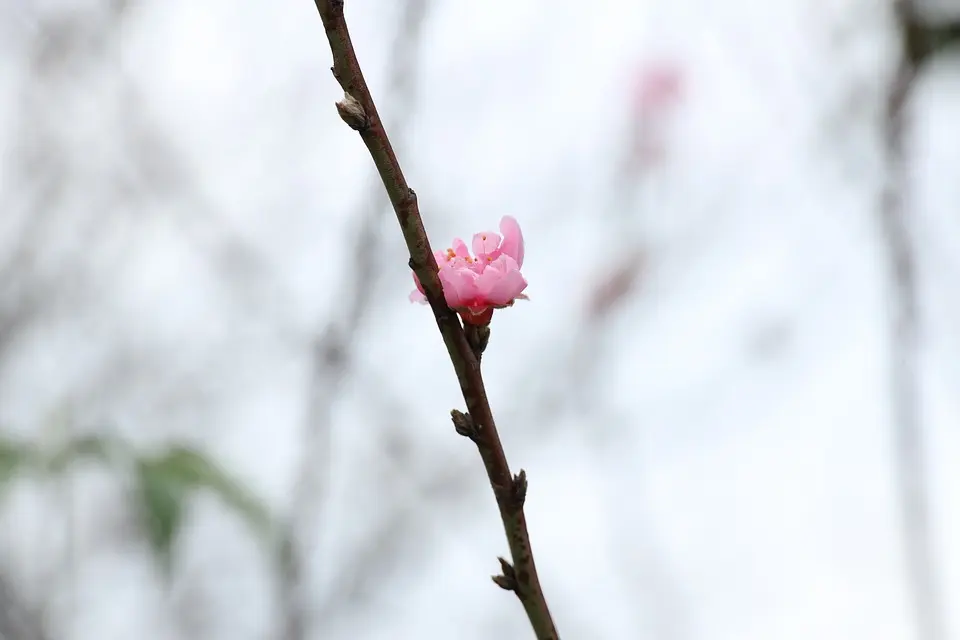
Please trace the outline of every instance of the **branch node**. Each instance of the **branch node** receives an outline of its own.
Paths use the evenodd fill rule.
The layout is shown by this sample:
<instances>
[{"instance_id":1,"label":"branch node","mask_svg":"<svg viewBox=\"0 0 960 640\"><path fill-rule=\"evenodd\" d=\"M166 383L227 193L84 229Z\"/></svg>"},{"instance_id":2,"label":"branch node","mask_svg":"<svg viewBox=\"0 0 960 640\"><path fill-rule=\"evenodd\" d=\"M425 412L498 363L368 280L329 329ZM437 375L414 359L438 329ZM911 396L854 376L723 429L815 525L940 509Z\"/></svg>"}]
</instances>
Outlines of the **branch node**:
<instances>
[{"instance_id":1,"label":"branch node","mask_svg":"<svg viewBox=\"0 0 960 640\"><path fill-rule=\"evenodd\" d=\"M481 325L476 325L465 322L464 327L465 336L470 347L479 363L489 342L490 334L490 329L489 324Z\"/></svg>"},{"instance_id":2,"label":"branch node","mask_svg":"<svg viewBox=\"0 0 960 640\"><path fill-rule=\"evenodd\" d=\"M333 76L339 85L346 90L345 87L342 76L337 70L335 66L330 66L330 70Z\"/></svg>"},{"instance_id":3,"label":"branch node","mask_svg":"<svg viewBox=\"0 0 960 640\"><path fill-rule=\"evenodd\" d=\"M370 122L365 110L360 102L346 91L343 100L336 103L338 113L345 123L354 130L361 132L369 128Z\"/></svg>"},{"instance_id":4,"label":"branch node","mask_svg":"<svg viewBox=\"0 0 960 640\"><path fill-rule=\"evenodd\" d=\"M515 569L507 560L502 557L498 557L501 567L502 574L491 576L492 581L503 589L509 591L518 592L518 584Z\"/></svg>"},{"instance_id":5,"label":"branch node","mask_svg":"<svg viewBox=\"0 0 960 640\"><path fill-rule=\"evenodd\" d=\"M478 426L470 415L455 409L451 411L451 417L457 433L462 436L466 437L475 442L478 435Z\"/></svg>"}]
</instances>

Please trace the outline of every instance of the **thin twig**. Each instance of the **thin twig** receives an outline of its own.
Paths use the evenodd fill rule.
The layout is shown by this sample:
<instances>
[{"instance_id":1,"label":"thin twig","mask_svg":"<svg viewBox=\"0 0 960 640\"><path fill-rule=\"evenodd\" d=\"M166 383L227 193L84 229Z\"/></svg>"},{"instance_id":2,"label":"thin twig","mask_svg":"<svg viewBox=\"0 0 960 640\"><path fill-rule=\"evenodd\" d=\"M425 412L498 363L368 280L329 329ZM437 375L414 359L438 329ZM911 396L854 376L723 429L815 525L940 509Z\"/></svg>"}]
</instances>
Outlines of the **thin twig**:
<instances>
[{"instance_id":1,"label":"thin twig","mask_svg":"<svg viewBox=\"0 0 960 640\"><path fill-rule=\"evenodd\" d=\"M918 314L916 272L916 261L905 211L907 171L906 162L906 108L919 71L932 49L924 46L924 26L920 24L911 0L893 0L901 49L899 62L888 93L884 137L889 166L881 203L881 225L888 256L894 304L890 334L892 357L890 380L898 484L909 586L917 628L917 640L944 640L947 636L932 548L929 499L926 485L923 432L920 415L918 356Z\"/></svg>"},{"instance_id":2,"label":"thin twig","mask_svg":"<svg viewBox=\"0 0 960 640\"><path fill-rule=\"evenodd\" d=\"M380 177L374 173L370 176L371 188L355 217L360 221L352 241L350 279L342 284L340 299L346 301L319 332L315 341L303 451L294 486L294 514L290 524L292 536L287 547L281 576L284 640L302 640L307 637L311 620L330 619L330 611L340 611L345 590L341 589L319 607L307 602L304 571L309 544L315 544L324 486L320 477L326 465L317 463L317 455L328 448L333 410L342 393L342 384L354 368L354 346L375 299L381 223L389 208L386 196L376 187ZM399 114L391 124L402 128L408 123L415 95L420 34L427 14L428 0L407 0L401 12L400 23L390 54L389 93L400 105ZM343 568L353 580L363 582L364 576L357 575L369 554L361 552Z\"/></svg>"},{"instance_id":3,"label":"thin twig","mask_svg":"<svg viewBox=\"0 0 960 640\"><path fill-rule=\"evenodd\" d=\"M525 609L538 640L557 640L558 635L541 589L529 540L522 504L526 486L525 473L515 477L511 474L487 398L478 360L471 348L457 315L445 303L436 262L420 215L416 194L408 185L380 119L354 51L343 13L343 0L315 0L333 55L333 74L346 94L338 109L350 126L358 131L376 166L395 211L410 255L410 267L414 270L423 286L456 373L467 408L477 430L476 441L499 507L513 562L503 576L509 582Z\"/></svg>"}]
</instances>

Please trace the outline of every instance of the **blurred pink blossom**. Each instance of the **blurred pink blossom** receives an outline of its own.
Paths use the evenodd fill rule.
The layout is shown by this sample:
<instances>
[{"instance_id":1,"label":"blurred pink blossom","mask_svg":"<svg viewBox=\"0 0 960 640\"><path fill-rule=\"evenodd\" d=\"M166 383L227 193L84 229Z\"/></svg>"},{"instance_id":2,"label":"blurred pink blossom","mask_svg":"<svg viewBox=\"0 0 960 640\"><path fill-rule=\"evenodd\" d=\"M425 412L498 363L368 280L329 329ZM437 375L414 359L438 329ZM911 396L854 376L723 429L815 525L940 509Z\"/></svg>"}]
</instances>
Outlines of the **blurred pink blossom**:
<instances>
[{"instance_id":1,"label":"blurred pink blossom","mask_svg":"<svg viewBox=\"0 0 960 640\"><path fill-rule=\"evenodd\" d=\"M644 165L650 165L662 161L665 155L665 143L663 135L667 120L675 111L682 99L684 91L684 72L677 63L666 60L645 62L639 69L636 76L631 116L634 129L632 154L634 161Z\"/></svg>"},{"instance_id":2,"label":"blurred pink blossom","mask_svg":"<svg viewBox=\"0 0 960 640\"><path fill-rule=\"evenodd\" d=\"M499 226L502 235L492 232L483 232L475 234L472 241L473 257L465 242L459 238L455 238L450 249L435 252L439 275L447 305L458 312L467 324L488 325L494 310L512 306L516 299L528 299L523 293L528 284L520 272L524 256L524 240L518 223L513 217L503 216ZM427 303L423 288L417 277L413 274L416 289L409 295L412 302Z\"/></svg>"}]
</instances>

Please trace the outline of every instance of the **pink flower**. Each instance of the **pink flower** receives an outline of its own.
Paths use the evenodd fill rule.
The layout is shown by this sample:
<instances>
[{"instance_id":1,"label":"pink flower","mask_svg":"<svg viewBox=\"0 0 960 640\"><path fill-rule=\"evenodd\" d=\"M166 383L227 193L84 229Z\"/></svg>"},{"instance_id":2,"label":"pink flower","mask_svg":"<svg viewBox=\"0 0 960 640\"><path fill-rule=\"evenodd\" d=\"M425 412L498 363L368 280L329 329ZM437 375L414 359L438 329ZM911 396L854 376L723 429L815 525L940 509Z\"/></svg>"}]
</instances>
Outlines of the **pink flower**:
<instances>
[{"instance_id":1,"label":"pink flower","mask_svg":"<svg viewBox=\"0 0 960 640\"><path fill-rule=\"evenodd\" d=\"M666 111L674 108L683 96L683 73L678 64L665 60L649 62L642 66L637 75L634 91L634 108L637 115L644 116L648 114Z\"/></svg>"},{"instance_id":2,"label":"pink flower","mask_svg":"<svg viewBox=\"0 0 960 640\"><path fill-rule=\"evenodd\" d=\"M669 121L683 100L685 91L685 81L684 72L679 63L668 60L646 62L638 71L635 81L632 110L633 126L633 160L643 166L651 166L659 163L665 159L667 142L665 134Z\"/></svg>"},{"instance_id":3,"label":"pink flower","mask_svg":"<svg viewBox=\"0 0 960 640\"><path fill-rule=\"evenodd\" d=\"M474 257L463 240L455 238L450 249L435 252L439 275L447 305L458 312L465 322L478 325L488 325L494 309L508 308L518 299L528 299L523 293L528 284L520 272L524 256L524 241L518 222L510 216L503 216L499 226L502 235L492 232L482 232L474 235L472 243ZM411 302L427 303L422 286L415 273L413 277L417 288L410 295Z\"/></svg>"}]
</instances>

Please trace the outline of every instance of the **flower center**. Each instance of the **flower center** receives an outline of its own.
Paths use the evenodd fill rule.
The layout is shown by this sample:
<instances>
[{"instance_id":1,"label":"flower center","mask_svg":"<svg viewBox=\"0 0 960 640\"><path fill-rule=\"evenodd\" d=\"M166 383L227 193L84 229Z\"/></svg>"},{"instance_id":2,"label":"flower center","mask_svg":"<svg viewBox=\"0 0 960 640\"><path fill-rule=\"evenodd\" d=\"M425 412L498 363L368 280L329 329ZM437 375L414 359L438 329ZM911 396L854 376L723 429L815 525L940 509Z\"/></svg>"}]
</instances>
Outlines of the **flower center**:
<instances>
[{"instance_id":1,"label":"flower center","mask_svg":"<svg viewBox=\"0 0 960 640\"><path fill-rule=\"evenodd\" d=\"M460 257L456 253L452 248L447 248L445 254L445 259L448 263ZM471 264L475 261L470 255L462 257L465 262Z\"/></svg>"}]
</instances>

